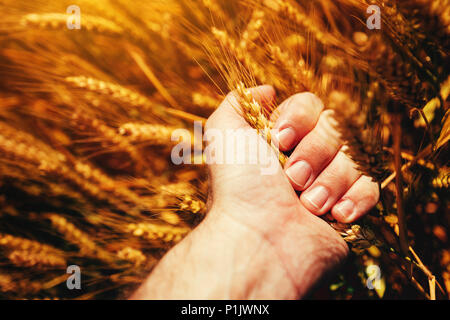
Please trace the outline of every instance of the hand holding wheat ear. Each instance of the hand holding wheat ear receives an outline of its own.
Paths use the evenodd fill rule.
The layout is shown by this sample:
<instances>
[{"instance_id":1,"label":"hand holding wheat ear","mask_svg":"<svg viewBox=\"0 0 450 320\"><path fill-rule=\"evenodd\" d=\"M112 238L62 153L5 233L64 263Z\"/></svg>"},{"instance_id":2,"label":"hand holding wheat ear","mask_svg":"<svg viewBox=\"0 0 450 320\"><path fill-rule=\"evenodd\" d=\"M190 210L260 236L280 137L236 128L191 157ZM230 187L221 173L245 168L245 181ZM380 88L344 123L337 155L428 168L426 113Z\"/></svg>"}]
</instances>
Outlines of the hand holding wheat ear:
<instances>
[{"instance_id":1,"label":"hand holding wheat ear","mask_svg":"<svg viewBox=\"0 0 450 320\"><path fill-rule=\"evenodd\" d=\"M311 94L305 93L289 98L277 108L278 116L273 126L280 131L272 136L284 151L295 149L287 160L284 171L280 164L274 175L261 175L259 165L211 164L211 187L212 191L211 208L204 222L165 257L141 289L136 293L135 298L294 298L303 297L324 274L332 270L346 255L347 247L339 235L328 224L318 217L330 210L338 221L349 222L359 218L378 201L378 189L370 179L361 176L352 161L339 151L340 147L338 135L329 123L331 119L320 100ZM240 129L251 128L249 122L262 130L254 130L254 136L261 135L266 139L258 139L258 148L266 148L269 152L272 146L266 143L271 134L269 120L264 120L261 110L271 103L275 94L271 86L261 86L253 89L241 89L246 95L242 99L238 92L231 93L207 121L206 130L213 128L217 130ZM299 199L294 190L306 190ZM167 281L170 274L176 274L175 279ZM275 157L274 153L268 152L267 157ZM177 262L183 260L183 267Z\"/></svg>"},{"instance_id":2,"label":"hand holding wheat ear","mask_svg":"<svg viewBox=\"0 0 450 320\"><path fill-rule=\"evenodd\" d=\"M278 141L274 127L276 123L254 91L235 86L241 81L249 88L266 82L277 89L277 104L298 92L310 91L322 99L327 108L333 109L350 156L363 174L372 177L379 185L382 200L357 225L329 222L353 247L366 248L381 239L383 246L358 251L349 262L354 268L344 268L325 294L330 298L373 298L376 293L359 286L366 268L372 264L380 266L386 286L376 294L390 299L421 296L432 299L446 297L450 291L450 250L448 246L448 148L450 122L449 99L450 94L449 59L450 8L444 0L337 0L333 1L285 0L255 1L242 0L164 1L81 1L81 29L68 29L65 11L59 0L0 0L0 26L0 252L0 298L22 299L49 298L114 298L126 296L136 283L141 283L166 251L186 236L201 220L206 210L206 166L174 166L170 159L172 129L191 127L191 121L204 121L219 106L221 93L236 89L241 99L240 115L274 148ZM85 283L78 293L66 291L63 260L81 266ZM367 8L376 3L382 10L382 30L367 30ZM289 153L278 153L285 169L311 166L314 175L316 161L289 159ZM216 241L231 228L211 223L210 234ZM291 180L280 170L291 190L305 182L291 170ZM275 199L280 189L265 179L266 193ZM293 246L309 247L300 243L286 243L279 247L281 257ZM254 244L249 233L235 231L234 236L246 240L241 243ZM272 221L282 235L291 223ZM249 171L229 171L251 179ZM342 201L342 210L331 209L335 216L350 204ZM314 129L296 145L303 146ZM266 256L279 260L269 248ZM365 210L356 202L358 216ZM252 212L248 207L236 212ZM322 154L319 148L311 154Z\"/></svg>"}]
</instances>

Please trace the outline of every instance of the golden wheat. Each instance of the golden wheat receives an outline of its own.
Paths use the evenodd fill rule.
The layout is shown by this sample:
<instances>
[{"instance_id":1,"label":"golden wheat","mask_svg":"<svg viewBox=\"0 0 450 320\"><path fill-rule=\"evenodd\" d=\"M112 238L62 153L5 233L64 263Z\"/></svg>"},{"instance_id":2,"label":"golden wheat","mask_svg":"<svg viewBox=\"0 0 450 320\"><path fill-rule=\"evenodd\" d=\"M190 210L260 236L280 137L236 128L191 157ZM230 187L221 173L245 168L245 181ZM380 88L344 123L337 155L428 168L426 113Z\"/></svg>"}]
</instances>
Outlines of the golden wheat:
<instances>
[{"instance_id":1,"label":"golden wheat","mask_svg":"<svg viewBox=\"0 0 450 320\"><path fill-rule=\"evenodd\" d=\"M211 31L213 35L220 44L225 55L225 59L236 59L240 65L243 73L247 73L248 77L252 77L261 83L267 83L266 74L262 68L254 61L251 58L247 53L237 46L235 40L229 36L229 34L225 31L212 27Z\"/></svg>"},{"instance_id":2,"label":"golden wheat","mask_svg":"<svg viewBox=\"0 0 450 320\"><path fill-rule=\"evenodd\" d=\"M64 258L59 256L50 254L45 252L31 252L20 250L14 250L8 255L8 259L15 265L19 267L27 268L44 269L56 269L54 268L62 269L68 266Z\"/></svg>"},{"instance_id":3,"label":"golden wheat","mask_svg":"<svg viewBox=\"0 0 450 320\"><path fill-rule=\"evenodd\" d=\"M120 259L122 259L130 261L137 267L138 267L146 261L146 257L140 250L134 249L130 247L125 247L118 252L117 255Z\"/></svg>"},{"instance_id":4,"label":"golden wheat","mask_svg":"<svg viewBox=\"0 0 450 320\"><path fill-rule=\"evenodd\" d=\"M45 253L47 252L52 253L56 253L58 249L56 249L51 246L41 243L37 241L27 239L7 234L0 234L0 246L3 246L9 249L14 249L23 251L34 252L38 252Z\"/></svg>"},{"instance_id":5,"label":"golden wheat","mask_svg":"<svg viewBox=\"0 0 450 320\"><path fill-rule=\"evenodd\" d=\"M380 185L382 201L367 217L356 225L343 225L324 217L359 253L357 267L361 274L368 261L381 264L392 295L400 295L397 275L407 269L408 253L395 251L397 235L406 231L421 251L428 249L418 235L427 234L438 249L427 257L431 269L442 273L448 287L448 260L439 265L436 255L445 255L446 203L448 180L445 153L450 135L448 58L449 8L447 0L386 1L350 0L329 1L275 0L204 0L194 4L181 0L159 2L137 2L129 6L119 1L83 1L81 30L68 33L66 25L70 15L54 12L58 1L7 1L0 2L0 10L7 19L0 23L0 77L2 81L0 96L0 241L2 265L0 276L1 297L30 298L68 295L57 285L66 280L55 275L65 259L81 264L90 279L79 298L103 297L98 288L118 296L123 288L141 282L162 253L181 240L206 213L207 185L202 183L206 176L205 167L172 166L170 162L171 133L176 128L191 127L192 120L203 122L218 107L225 92L236 89L240 105L235 106L245 119L274 148L271 137L272 124L261 104L255 101L246 88L261 84L272 84L277 90L276 104L298 91L311 91L322 99L326 107L334 110L342 136L348 145L347 151L362 172L372 176ZM414 255L414 274L404 276L427 298L435 297L440 284L427 286L418 283L417 270L423 270L428 280L434 277ZM382 6L382 29L368 31L364 23L368 4ZM401 150L392 147L393 131L398 125L392 120L399 118L404 129ZM338 296L353 284L346 273L343 287L330 294ZM391 183L398 175L406 187L397 192ZM401 219L418 222L409 230L398 225ZM380 247L383 257L375 258L373 245ZM402 157L401 167L394 166L393 155ZM288 156L278 152L282 165ZM14 236L15 230L31 239ZM409 243L400 237L401 246Z\"/></svg>"},{"instance_id":6,"label":"golden wheat","mask_svg":"<svg viewBox=\"0 0 450 320\"><path fill-rule=\"evenodd\" d=\"M55 229L57 229L59 233L63 235L65 239L70 242L77 245L80 249L80 254L90 255L99 259L108 261L111 260L111 255L107 252L98 246L87 234L83 232L79 229L73 224L68 221L63 217L59 215L53 214L48 214L47 217L51 222Z\"/></svg>"},{"instance_id":7,"label":"golden wheat","mask_svg":"<svg viewBox=\"0 0 450 320\"><path fill-rule=\"evenodd\" d=\"M168 225L161 225L150 223L140 223L138 224L129 224L127 227L128 232L132 233L135 237L142 237L148 240L159 240L163 242L179 242L191 229L184 227L176 227Z\"/></svg>"},{"instance_id":8,"label":"golden wheat","mask_svg":"<svg viewBox=\"0 0 450 320\"><path fill-rule=\"evenodd\" d=\"M128 105L132 107L146 108L151 110L152 104L147 98L137 92L117 84L112 83L96 79L91 77L81 76L72 76L64 78L67 83L76 88L84 89L116 99L121 103Z\"/></svg>"},{"instance_id":9,"label":"golden wheat","mask_svg":"<svg viewBox=\"0 0 450 320\"><path fill-rule=\"evenodd\" d=\"M173 132L179 128L155 124L127 123L120 126L119 130L119 134L127 137L134 143L145 143L145 145L165 145L172 144L171 139ZM188 138L191 140L191 137Z\"/></svg>"}]
</instances>

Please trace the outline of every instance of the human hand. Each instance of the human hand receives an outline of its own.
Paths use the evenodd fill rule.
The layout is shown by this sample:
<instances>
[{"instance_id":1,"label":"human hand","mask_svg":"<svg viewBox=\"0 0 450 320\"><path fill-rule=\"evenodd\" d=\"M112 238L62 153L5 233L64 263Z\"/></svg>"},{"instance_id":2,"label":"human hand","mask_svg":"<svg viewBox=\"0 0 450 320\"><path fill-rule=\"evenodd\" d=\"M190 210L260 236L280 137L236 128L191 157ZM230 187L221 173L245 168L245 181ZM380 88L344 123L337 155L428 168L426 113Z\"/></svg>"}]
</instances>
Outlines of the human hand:
<instances>
[{"instance_id":1,"label":"human hand","mask_svg":"<svg viewBox=\"0 0 450 320\"><path fill-rule=\"evenodd\" d=\"M336 232L318 216L330 212L340 222L351 222L365 214L378 200L378 187L367 177L363 176L355 169L355 165L342 151L338 133L334 129L331 111L323 111L323 105L318 98L308 93L301 93L291 97L279 106L272 116L274 127L273 138L282 151L293 150L283 171L269 145L253 130L258 149L268 151L257 153L266 155L267 159L257 159L259 164L210 163L210 210L204 221L188 236L165 256L146 282L132 298L175 298L290 299L304 297L328 272L333 270L345 257L348 251L347 245ZM226 138L226 130L251 129L238 111L239 97L232 92L208 120L205 132L222 132ZM269 105L275 96L274 89L268 85L250 89L254 98L263 105ZM278 163L273 174L263 176L262 163ZM235 150L226 144L224 157ZM303 191L299 198L294 191Z\"/></svg>"}]
</instances>

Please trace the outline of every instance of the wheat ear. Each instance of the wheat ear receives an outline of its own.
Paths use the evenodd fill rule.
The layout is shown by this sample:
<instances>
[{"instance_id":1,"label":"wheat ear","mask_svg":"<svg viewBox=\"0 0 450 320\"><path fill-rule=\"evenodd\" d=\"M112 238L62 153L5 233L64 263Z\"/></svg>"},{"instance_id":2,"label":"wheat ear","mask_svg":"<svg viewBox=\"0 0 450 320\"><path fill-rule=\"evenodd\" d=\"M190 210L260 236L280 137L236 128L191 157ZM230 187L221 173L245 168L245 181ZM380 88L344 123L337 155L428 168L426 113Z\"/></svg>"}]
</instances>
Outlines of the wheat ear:
<instances>
[{"instance_id":1,"label":"wheat ear","mask_svg":"<svg viewBox=\"0 0 450 320\"><path fill-rule=\"evenodd\" d=\"M67 266L66 260L62 257L46 252L32 252L21 250L14 250L8 255L8 259L15 265L19 267L33 268L38 269L61 269Z\"/></svg>"},{"instance_id":2,"label":"wheat ear","mask_svg":"<svg viewBox=\"0 0 450 320\"><path fill-rule=\"evenodd\" d=\"M265 14L263 10L254 10L251 18L245 30L242 34L239 44L240 48L247 51L251 51L255 46L255 42L260 36L260 30L263 26Z\"/></svg>"},{"instance_id":3,"label":"wheat ear","mask_svg":"<svg viewBox=\"0 0 450 320\"><path fill-rule=\"evenodd\" d=\"M123 136L129 137L127 138L134 143L144 143L147 145L164 145L171 144L172 131L178 130L174 127L156 124L127 123L120 126L118 132Z\"/></svg>"},{"instance_id":4,"label":"wheat ear","mask_svg":"<svg viewBox=\"0 0 450 320\"><path fill-rule=\"evenodd\" d=\"M120 259L126 260L131 262L136 266L134 267L138 267L143 264L146 260L146 256L139 250L130 247L126 247L117 252L117 257Z\"/></svg>"},{"instance_id":5,"label":"wheat ear","mask_svg":"<svg viewBox=\"0 0 450 320\"><path fill-rule=\"evenodd\" d=\"M55 254L59 251L55 248L50 246L39 242L34 240L31 240L7 234L0 234L0 245L8 249L24 251L32 252L51 253Z\"/></svg>"},{"instance_id":6,"label":"wheat ear","mask_svg":"<svg viewBox=\"0 0 450 320\"><path fill-rule=\"evenodd\" d=\"M144 238L148 240L158 240L164 242L179 242L190 230L190 228L184 227L175 227L170 225L166 225L149 223L141 223L137 224L129 224L126 229L135 236Z\"/></svg>"},{"instance_id":7,"label":"wheat ear","mask_svg":"<svg viewBox=\"0 0 450 320\"><path fill-rule=\"evenodd\" d=\"M150 100L139 93L125 87L121 85L109 82L104 81L90 77L82 76L71 76L64 79L70 85L76 88L85 89L90 91L117 99L120 103L135 107L150 109L152 108L152 104Z\"/></svg>"},{"instance_id":8,"label":"wheat ear","mask_svg":"<svg viewBox=\"0 0 450 320\"><path fill-rule=\"evenodd\" d=\"M59 215L55 214L47 214L47 217L51 222L54 228L60 233L70 242L77 245L80 249L80 254L95 257L101 260L107 261L111 261L111 254L97 246L97 245L87 234L83 232L65 218Z\"/></svg>"},{"instance_id":9,"label":"wheat ear","mask_svg":"<svg viewBox=\"0 0 450 320\"><path fill-rule=\"evenodd\" d=\"M283 167L287 160L287 156L281 152L279 152L278 148L273 144L271 136L271 131L273 124L266 117L263 113L262 107L252 96L249 90L241 83L236 86L237 87L236 91L241 99L240 103L242 110L242 114L244 118L250 126L258 131L258 132L267 142L274 150L278 154L279 160Z\"/></svg>"},{"instance_id":10,"label":"wheat ear","mask_svg":"<svg viewBox=\"0 0 450 320\"><path fill-rule=\"evenodd\" d=\"M225 51L226 59L232 58L237 60L243 68L247 69L247 72L261 83L266 83L267 79L265 71L256 63L250 57L247 52L238 46L233 38L225 31L212 27L211 31L216 40L219 42L223 50Z\"/></svg>"}]
</instances>

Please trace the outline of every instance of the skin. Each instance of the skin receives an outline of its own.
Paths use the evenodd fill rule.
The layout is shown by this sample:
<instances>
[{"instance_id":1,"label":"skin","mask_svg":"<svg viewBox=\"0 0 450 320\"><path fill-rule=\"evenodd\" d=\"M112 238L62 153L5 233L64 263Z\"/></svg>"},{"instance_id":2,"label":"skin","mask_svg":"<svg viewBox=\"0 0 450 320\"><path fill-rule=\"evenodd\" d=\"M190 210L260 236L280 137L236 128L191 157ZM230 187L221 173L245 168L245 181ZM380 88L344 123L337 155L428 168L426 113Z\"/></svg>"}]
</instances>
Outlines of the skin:
<instances>
[{"instance_id":1,"label":"skin","mask_svg":"<svg viewBox=\"0 0 450 320\"><path fill-rule=\"evenodd\" d=\"M348 247L338 234L318 216L330 211L339 222L351 222L365 214L378 200L378 188L366 177L362 177L351 160L342 152L338 134L333 128L333 119L329 111L323 111L323 103L311 93L301 93L293 96L281 104L271 117L274 123L273 139L283 151L293 150L284 169L278 165L274 175L261 175L260 165L210 164L210 187L209 212L203 222L184 239L167 253L131 299L297 299L305 297L329 273L335 270L348 254ZM229 129L250 128L237 111L239 100L236 94L230 93L208 120L205 130L213 129L222 131ZM263 105L267 105L276 97L273 88L269 86L251 88L252 96ZM270 153L268 144L261 138L257 138L259 148L267 148L267 157L276 157L275 153ZM290 170L299 160L304 162ZM303 191L299 197L295 191Z\"/></svg>"}]
</instances>

